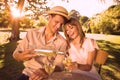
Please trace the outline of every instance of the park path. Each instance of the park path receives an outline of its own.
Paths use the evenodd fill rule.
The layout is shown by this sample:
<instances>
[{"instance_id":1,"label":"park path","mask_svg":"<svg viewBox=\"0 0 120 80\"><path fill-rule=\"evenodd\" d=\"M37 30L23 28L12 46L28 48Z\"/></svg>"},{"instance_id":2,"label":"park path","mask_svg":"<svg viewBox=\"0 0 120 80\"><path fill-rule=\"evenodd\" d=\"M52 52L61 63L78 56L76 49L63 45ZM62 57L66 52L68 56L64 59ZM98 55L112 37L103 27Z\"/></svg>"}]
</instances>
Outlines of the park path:
<instances>
[{"instance_id":1,"label":"park path","mask_svg":"<svg viewBox=\"0 0 120 80\"><path fill-rule=\"evenodd\" d=\"M86 36L87 37L97 40L103 40L110 41L115 38L119 40L120 39L115 37L120 37L119 35L110 35L98 34L91 34L87 33ZM20 38L23 39L25 37L26 33L27 32L21 32L20 34ZM62 33L64 32L60 32L61 35L65 38L64 34ZM117 42L112 42L115 43Z\"/></svg>"},{"instance_id":2,"label":"park path","mask_svg":"<svg viewBox=\"0 0 120 80\"><path fill-rule=\"evenodd\" d=\"M119 36L120 37L119 35L111 35L97 34L91 34L87 33L86 35L87 37L92 38L96 40L104 40L112 42L111 41L114 43L119 43L112 40L113 39L115 38L117 42L118 40L120 44L119 38L120 40ZM20 32L20 38L23 39L26 35L27 32ZM9 38L11 34L10 31L4 32L6 31L1 32L0 30L0 35L1 33L8 34ZM63 33L64 32L60 32L60 34L64 37L65 37ZM29 31L28 29L27 31Z\"/></svg>"}]
</instances>

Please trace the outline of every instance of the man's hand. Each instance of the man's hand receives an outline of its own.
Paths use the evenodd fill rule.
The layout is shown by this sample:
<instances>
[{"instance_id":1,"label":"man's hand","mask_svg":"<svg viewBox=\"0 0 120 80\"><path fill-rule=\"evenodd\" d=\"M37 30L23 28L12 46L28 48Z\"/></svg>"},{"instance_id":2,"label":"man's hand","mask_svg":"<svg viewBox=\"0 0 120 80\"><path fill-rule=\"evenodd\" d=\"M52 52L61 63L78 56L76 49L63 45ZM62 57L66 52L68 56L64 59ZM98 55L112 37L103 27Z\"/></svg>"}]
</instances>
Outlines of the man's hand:
<instances>
[{"instance_id":1,"label":"man's hand","mask_svg":"<svg viewBox=\"0 0 120 80\"><path fill-rule=\"evenodd\" d=\"M39 69L35 71L29 78L29 80L41 80L48 77L48 75L45 71L44 69Z\"/></svg>"},{"instance_id":2,"label":"man's hand","mask_svg":"<svg viewBox=\"0 0 120 80\"><path fill-rule=\"evenodd\" d=\"M32 53L33 49L29 49L25 50L25 51L20 53L16 53L16 55L15 56L18 61L21 61L28 60L36 56L39 56L36 54Z\"/></svg>"}]
</instances>

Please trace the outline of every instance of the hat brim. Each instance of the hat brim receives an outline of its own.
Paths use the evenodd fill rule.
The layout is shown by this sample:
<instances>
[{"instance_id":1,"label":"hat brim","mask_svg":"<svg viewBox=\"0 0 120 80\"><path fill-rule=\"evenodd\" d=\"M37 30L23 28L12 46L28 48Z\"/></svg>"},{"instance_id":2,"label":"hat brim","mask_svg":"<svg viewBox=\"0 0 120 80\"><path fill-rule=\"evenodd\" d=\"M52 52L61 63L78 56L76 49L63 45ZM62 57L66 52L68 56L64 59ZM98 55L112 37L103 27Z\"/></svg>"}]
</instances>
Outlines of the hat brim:
<instances>
[{"instance_id":1,"label":"hat brim","mask_svg":"<svg viewBox=\"0 0 120 80\"><path fill-rule=\"evenodd\" d=\"M63 13L52 11L48 11L48 14L55 14L60 15L66 18L67 19L69 19L68 15L66 15Z\"/></svg>"}]
</instances>

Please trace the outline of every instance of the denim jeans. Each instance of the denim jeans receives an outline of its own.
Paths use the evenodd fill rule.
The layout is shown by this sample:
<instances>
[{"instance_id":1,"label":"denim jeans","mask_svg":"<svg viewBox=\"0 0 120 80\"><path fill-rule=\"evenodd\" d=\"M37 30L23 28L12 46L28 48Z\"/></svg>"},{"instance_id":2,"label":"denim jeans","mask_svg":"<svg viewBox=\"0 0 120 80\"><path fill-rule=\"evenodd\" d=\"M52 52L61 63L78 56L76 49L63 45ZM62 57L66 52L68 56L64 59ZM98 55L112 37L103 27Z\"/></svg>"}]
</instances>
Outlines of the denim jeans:
<instances>
[{"instance_id":1,"label":"denim jeans","mask_svg":"<svg viewBox=\"0 0 120 80\"><path fill-rule=\"evenodd\" d=\"M24 74L23 74L16 80L29 80L29 76L28 76Z\"/></svg>"}]
</instances>

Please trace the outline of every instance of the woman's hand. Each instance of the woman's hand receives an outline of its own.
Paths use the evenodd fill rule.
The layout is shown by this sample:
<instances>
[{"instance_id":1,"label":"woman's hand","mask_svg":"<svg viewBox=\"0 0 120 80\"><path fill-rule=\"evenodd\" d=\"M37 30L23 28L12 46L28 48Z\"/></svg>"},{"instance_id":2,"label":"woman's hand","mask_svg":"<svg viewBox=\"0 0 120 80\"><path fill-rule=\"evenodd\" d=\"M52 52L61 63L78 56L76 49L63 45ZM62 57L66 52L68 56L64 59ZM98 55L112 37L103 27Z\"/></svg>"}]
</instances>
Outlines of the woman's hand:
<instances>
[{"instance_id":1,"label":"woman's hand","mask_svg":"<svg viewBox=\"0 0 120 80\"><path fill-rule=\"evenodd\" d=\"M48 75L45 71L44 69L39 69L35 71L29 78L29 80L40 80L44 79L48 77Z\"/></svg>"},{"instance_id":2,"label":"woman's hand","mask_svg":"<svg viewBox=\"0 0 120 80\"><path fill-rule=\"evenodd\" d=\"M72 71L73 70L77 70L78 68L78 64L75 62L71 62L70 64L66 65L66 70Z\"/></svg>"}]
</instances>

